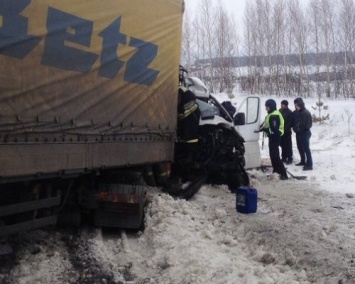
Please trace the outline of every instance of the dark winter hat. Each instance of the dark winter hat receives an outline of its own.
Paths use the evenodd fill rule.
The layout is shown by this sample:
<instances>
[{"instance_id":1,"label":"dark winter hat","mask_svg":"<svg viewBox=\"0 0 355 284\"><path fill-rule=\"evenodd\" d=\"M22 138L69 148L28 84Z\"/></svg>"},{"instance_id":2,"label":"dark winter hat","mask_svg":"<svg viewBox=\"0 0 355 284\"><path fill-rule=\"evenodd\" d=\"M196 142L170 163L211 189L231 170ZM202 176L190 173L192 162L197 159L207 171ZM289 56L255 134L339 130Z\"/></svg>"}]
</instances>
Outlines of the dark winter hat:
<instances>
[{"instance_id":1,"label":"dark winter hat","mask_svg":"<svg viewBox=\"0 0 355 284\"><path fill-rule=\"evenodd\" d=\"M271 99L269 99L265 102L265 106L268 106L269 107L271 112L275 110L276 110L276 104L275 100Z\"/></svg>"},{"instance_id":2,"label":"dark winter hat","mask_svg":"<svg viewBox=\"0 0 355 284\"><path fill-rule=\"evenodd\" d=\"M281 103L281 105L285 105L288 106L288 101L286 100L282 100Z\"/></svg>"},{"instance_id":3,"label":"dark winter hat","mask_svg":"<svg viewBox=\"0 0 355 284\"><path fill-rule=\"evenodd\" d=\"M303 100L301 97L299 97L294 100L294 104L296 104L304 101Z\"/></svg>"}]
</instances>

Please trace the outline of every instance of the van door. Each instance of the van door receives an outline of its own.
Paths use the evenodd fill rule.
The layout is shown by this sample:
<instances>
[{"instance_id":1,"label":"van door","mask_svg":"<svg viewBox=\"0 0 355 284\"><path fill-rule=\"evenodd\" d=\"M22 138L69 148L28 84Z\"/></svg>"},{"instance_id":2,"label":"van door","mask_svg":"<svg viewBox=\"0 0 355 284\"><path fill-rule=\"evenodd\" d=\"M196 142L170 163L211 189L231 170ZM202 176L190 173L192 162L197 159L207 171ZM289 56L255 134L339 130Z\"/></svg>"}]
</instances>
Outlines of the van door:
<instances>
[{"instance_id":1,"label":"van door","mask_svg":"<svg viewBox=\"0 0 355 284\"><path fill-rule=\"evenodd\" d=\"M260 150L259 139L260 135L259 130L261 118L260 103L260 98L256 96L248 96L241 101L241 103L238 99L237 109L237 113L245 113L245 124L241 125L235 125L236 128L243 137L245 141L245 153L246 169L256 168L261 166L261 154Z\"/></svg>"}]
</instances>

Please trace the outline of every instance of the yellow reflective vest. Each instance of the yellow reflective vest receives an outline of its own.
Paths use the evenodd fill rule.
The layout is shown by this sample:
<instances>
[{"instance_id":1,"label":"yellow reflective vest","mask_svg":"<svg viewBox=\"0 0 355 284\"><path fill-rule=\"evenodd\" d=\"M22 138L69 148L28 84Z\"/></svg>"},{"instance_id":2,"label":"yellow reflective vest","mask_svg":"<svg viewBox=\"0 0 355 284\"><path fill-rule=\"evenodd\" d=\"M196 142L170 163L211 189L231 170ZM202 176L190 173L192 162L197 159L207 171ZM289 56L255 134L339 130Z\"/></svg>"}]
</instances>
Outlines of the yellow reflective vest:
<instances>
[{"instance_id":1,"label":"yellow reflective vest","mask_svg":"<svg viewBox=\"0 0 355 284\"><path fill-rule=\"evenodd\" d=\"M275 110L271 113L267 114L266 118L265 116L264 128L268 135L273 134L272 131L272 129L270 127L270 117L273 116L279 116L280 125L278 130L279 130L281 137L284 133L284 119L280 111L279 110Z\"/></svg>"}]
</instances>

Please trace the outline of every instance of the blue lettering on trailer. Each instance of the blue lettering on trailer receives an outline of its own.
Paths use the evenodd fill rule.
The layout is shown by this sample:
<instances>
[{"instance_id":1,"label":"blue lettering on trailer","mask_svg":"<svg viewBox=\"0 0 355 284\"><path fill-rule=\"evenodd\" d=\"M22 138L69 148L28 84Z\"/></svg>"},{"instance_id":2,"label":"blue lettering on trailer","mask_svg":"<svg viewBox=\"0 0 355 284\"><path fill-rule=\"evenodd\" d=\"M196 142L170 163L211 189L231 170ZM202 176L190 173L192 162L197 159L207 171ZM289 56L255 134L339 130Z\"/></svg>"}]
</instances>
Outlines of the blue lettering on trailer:
<instances>
[{"instance_id":1,"label":"blue lettering on trailer","mask_svg":"<svg viewBox=\"0 0 355 284\"><path fill-rule=\"evenodd\" d=\"M2 0L0 3L0 15L2 18L2 24L0 28L0 54L20 59L22 59L35 48L40 41L39 37L28 35L28 19L20 15L21 11L27 7L30 4L31 0L18 0L14 1L8 0Z\"/></svg>"},{"instance_id":2,"label":"blue lettering on trailer","mask_svg":"<svg viewBox=\"0 0 355 284\"><path fill-rule=\"evenodd\" d=\"M155 45L135 38L131 38L130 42L130 46L137 48L138 51L135 53L127 63L126 72L124 77L126 81L127 81L139 84L150 85L154 82L158 75L159 71L147 68L149 64L153 61L157 54L158 47Z\"/></svg>"},{"instance_id":3,"label":"blue lettering on trailer","mask_svg":"<svg viewBox=\"0 0 355 284\"><path fill-rule=\"evenodd\" d=\"M66 45L66 42L89 48L93 31L93 22L89 20L78 17L57 9L49 7L48 11L46 28L48 32L45 38L44 45L44 49L41 64L54 67L59 69L84 73L89 72L95 63L99 55L88 51L81 50L75 47ZM121 22L121 17L117 19L99 34L103 39L103 44L100 56L100 65L98 73L99 76L113 79L126 62L126 70L124 76L124 80L137 84L148 85L152 85L158 76L159 71L147 67L157 56L158 46L152 43L131 37L129 42L129 46L134 47L136 51L127 62L120 60L117 52L119 44L126 45L128 36L120 32ZM2 24L0 24L0 54L11 57L22 59L26 57L39 43L41 39L37 37L28 34L28 19L20 14L31 2L31 0L0 0L0 16L2 20Z\"/></svg>"},{"instance_id":4,"label":"blue lettering on trailer","mask_svg":"<svg viewBox=\"0 0 355 284\"><path fill-rule=\"evenodd\" d=\"M65 45L65 41L88 47L90 46L91 37L93 29L93 22L71 15L53 8L48 8L47 27L48 33L45 39L45 45L42 60L42 64L52 66L61 69L80 72L89 72L98 57L98 55L71 47Z\"/></svg>"},{"instance_id":5,"label":"blue lettering on trailer","mask_svg":"<svg viewBox=\"0 0 355 284\"><path fill-rule=\"evenodd\" d=\"M123 61L119 60L116 52L119 44L125 45L127 36L124 34L120 33L121 21L120 17L109 26L103 31L99 34L103 39L103 45L101 57L101 66L99 70L99 75L104 77L113 78L119 71L123 67L124 63Z\"/></svg>"}]
</instances>

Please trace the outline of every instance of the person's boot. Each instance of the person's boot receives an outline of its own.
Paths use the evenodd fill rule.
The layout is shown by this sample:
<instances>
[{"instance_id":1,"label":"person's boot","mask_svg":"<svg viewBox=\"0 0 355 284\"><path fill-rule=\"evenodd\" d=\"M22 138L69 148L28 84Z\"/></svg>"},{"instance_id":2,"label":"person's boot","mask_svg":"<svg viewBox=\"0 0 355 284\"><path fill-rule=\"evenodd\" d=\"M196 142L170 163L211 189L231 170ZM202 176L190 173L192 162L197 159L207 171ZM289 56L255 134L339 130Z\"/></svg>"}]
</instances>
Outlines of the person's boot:
<instances>
[{"instance_id":1,"label":"person's boot","mask_svg":"<svg viewBox=\"0 0 355 284\"><path fill-rule=\"evenodd\" d=\"M288 176L286 175L280 175L280 178L278 179L283 180L288 180Z\"/></svg>"},{"instance_id":2,"label":"person's boot","mask_svg":"<svg viewBox=\"0 0 355 284\"><path fill-rule=\"evenodd\" d=\"M305 162L301 162L303 161L300 162L294 165L299 166L305 166Z\"/></svg>"},{"instance_id":3,"label":"person's boot","mask_svg":"<svg viewBox=\"0 0 355 284\"><path fill-rule=\"evenodd\" d=\"M303 169L303 171L306 171L313 170L313 167L311 166L304 166Z\"/></svg>"}]
</instances>

